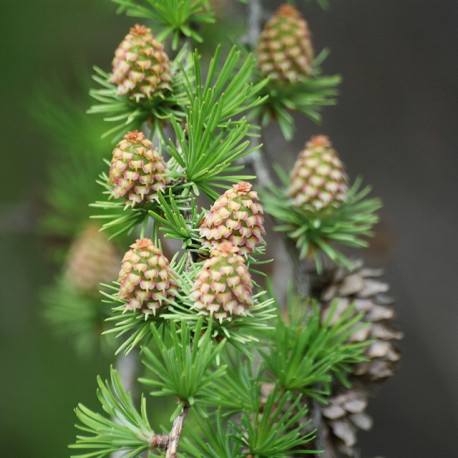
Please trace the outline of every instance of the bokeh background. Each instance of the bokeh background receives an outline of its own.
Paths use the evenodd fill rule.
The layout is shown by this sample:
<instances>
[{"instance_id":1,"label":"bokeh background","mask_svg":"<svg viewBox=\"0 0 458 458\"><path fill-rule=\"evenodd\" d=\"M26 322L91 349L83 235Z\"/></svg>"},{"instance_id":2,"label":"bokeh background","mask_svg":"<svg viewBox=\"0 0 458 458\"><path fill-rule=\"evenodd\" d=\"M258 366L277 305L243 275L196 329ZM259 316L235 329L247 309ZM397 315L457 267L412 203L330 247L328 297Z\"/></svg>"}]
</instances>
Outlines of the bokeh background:
<instances>
[{"instance_id":1,"label":"bokeh background","mask_svg":"<svg viewBox=\"0 0 458 458\"><path fill-rule=\"evenodd\" d=\"M370 264L387 268L385 278L391 285L391 293L397 300L398 321L404 331L402 367L397 375L380 388L368 409L375 419L373 431L361 434L362 457L411 458L456 457L458 422L458 240L458 122L458 2L454 0L332 0L328 13L313 5L299 2L313 34L316 50L329 46L332 52L324 65L325 74L340 73L344 77L338 106L326 109L321 127L301 118L296 142L285 146L276 129L270 129L266 144L271 155L292 160L310 134L325 133L330 136L352 176L362 175L384 201L381 221L373 248L366 253ZM51 283L56 272L45 253L47 242L40 236L39 224L50 159L51 143L29 111L36 92L62 81L72 89L76 67L90 74L92 64L109 70L112 53L134 20L114 15L115 7L107 0L38 0L30 1L2 0L0 20L1 103L0 202L0 454L5 457L69 457L67 446L75 437L73 409L79 401L96 408L96 374L106 375L109 361L98 355L84 361L78 360L70 343L55 338L42 318L39 293L44 285ZM265 2L268 9L279 2Z\"/></svg>"}]
</instances>

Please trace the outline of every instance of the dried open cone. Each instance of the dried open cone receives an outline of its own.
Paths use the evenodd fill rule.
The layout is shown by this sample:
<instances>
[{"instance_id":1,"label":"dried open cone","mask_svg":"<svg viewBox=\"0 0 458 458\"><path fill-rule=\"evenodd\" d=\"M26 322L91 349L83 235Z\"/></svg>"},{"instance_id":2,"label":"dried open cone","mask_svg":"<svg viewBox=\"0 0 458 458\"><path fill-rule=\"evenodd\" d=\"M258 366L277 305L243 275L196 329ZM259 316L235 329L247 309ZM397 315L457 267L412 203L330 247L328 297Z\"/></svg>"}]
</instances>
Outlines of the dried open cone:
<instances>
[{"instance_id":1,"label":"dried open cone","mask_svg":"<svg viewBox=\"0 0 458 458\"><path fill-rule=\"evenodd\" d=\"M337 393L326 399L330 404L320 406L322 418L328 429L327 441L328 449L334 449L350 457L354 457L356 452L357 438L358 429L367 430L371 429L373 423L372 419L365 411L368 404L368 395L366 391L358 388L342 388Z\"/></svg>"},{"instance_id":2,"label":"dried open cone","mask_svg":"<svg viewBox=\"0 0 458 458\"><path fill-rule=\"evenodd\" d=\"M334 300L338 301L337 309L332 321L337 320L348 308L351 304L355 305L356 311L365 313L361 321L370 324L351 336L351 341L375 340L366 350L365 355L369 360L355 365L353 376L365 382L380 382L394 375L398 366L401 354L396 342L402 338L402 332L393 324L395 313L392 307L394 300L385 294L389 288L388 284L379 280L384 271L380 269L372 269L365 267L362 261L355 261L350 270L340 267L326 273L312 286L312 294L318 298L322 306L323 319L325 318Z\"/></svg>"}]
</instances>

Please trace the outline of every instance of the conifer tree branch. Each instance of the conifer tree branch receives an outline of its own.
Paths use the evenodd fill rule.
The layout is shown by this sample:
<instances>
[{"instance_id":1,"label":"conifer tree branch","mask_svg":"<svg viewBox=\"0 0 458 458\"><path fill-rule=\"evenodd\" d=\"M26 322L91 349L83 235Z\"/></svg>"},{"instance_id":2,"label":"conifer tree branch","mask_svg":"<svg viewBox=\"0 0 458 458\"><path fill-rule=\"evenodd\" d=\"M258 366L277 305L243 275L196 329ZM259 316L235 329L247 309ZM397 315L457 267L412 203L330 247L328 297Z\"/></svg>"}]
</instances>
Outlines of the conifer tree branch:
<instances>
[{"instance_id":1,"label":"conifer tree branch","mask_svg":"<svg viewBox=\"0 0 458 458\"><path fill-rule=\"evenodd\" d=\"M304 298L309 296L310 290L310 280L308 272L308 263L306 259L301 260L297 249L294 243L289 239L284 236L283 241L293 268L293 279L294 287L297 293ZM315 446L317 450L323 450L326 458L332 457L335 453L329 440L326 440L327 432L322 419L320 407L317 401L311 400L309 407L310 415L316 429ZM249 45L254 49L256 45L261 32L262 12L262 6L260 0L253 0L248 3L248 29L246 37ZM258 147L256 151L249 156L256 174L258 183L261 188L267 186L273 182L271 174L266 162L266 158L261 149L261 143L256 136L252 141L252 145ZM258 116L254 123L261 126L261 121Z\"/></svg>"},{"instance_id":2,"label":"conifer tree branch","mask_svg":"<svg viewBox=\"0 0 458 458\"><path fill-rule=\"evenodd\" d=\"M259 137L254 137L251 141L251 146L255 151L248 158L252 165L256 175L258 184L260 187L264 187L273 181L270 172L270 171L265 162L265 156L262 151L261 147L262 147ZM253 0L248 3L248 15L247 32L244 38L249 46L254 49L257 43L261 30L261 26L263 11L260 0ZM253 122L257 125L261 126L261 120L258 116Z\"/></svg>"},{"instance_id":3,"label":"conifer tree branch","mask_svg":"<svg viewBox=\"0 0 458 458\"><path fill-rule=\"evenodd\" d=\"M345 177L341 169L329 188L316 184L323 194L315 213L300 205L309 200L295 200L294 178L302 186L302 174L278 172L285 189L275 186L270 165L262 146L262 123L276 118L286 138L291 139L295 120L289 113L296 110L318 119L318 107L329 103L321 90L336 84L318 78L320 59L299 48L296 54L309 56L316 66L291 84L271 81L291 42L283 34L284 24L277 19L275 32L269 39L271 44L286 46L280 55L263 68L262 48L266 30L262 0L247 1L244 43L254 54L246 55L235 45L220 66L221 45L217 46L207 69L197 50L192 55L184 42L198 37L193 31L196 7L210 8L208 0L148 0L152 13L137 5L141 0L113 0L124 8L157 20L165 29L159 34L172 37L172 47L184 45L172 65L146 26L136 25L122 42L135 53L119 48L120 69L135 67L139 72L122 73L124 87L111 74L100 72L96 80L105 88L95 94L100 103L94 111L114 115L106 119L121 122L115 131L129 130L115 148L109 174L100 175L107 194L118 202L99 202L95 205L110 211L108 227L121 224L120 234L141 227L140 236L123 257L117 283L104 284L106 302L116 305L108 319L115 327L107 331L125 339L117 353L140 346L146 373L137 381L153 387L152 396L167 396L178 400L165 433L154 433L143 393L139 409L134 397L137 353L118 357L109 382L98 378L98 397L105 413L99 414L80 404L76 410L81 432L72 448L97 450L81 457L160 455L173 458L189 452L190 456L294 456L307 453L323 453L324 458L336 458L341 445L333 443L339 435L324 404L353 403L341 410L353 414L354 399L334 401L338 382L349 390L353 366L369 361L364 348L374 341L361 335L353 342L349 337L367 328L365 313L353 303L338 310L339 301L318 296L311 267L315 257L317 274L321 274L321 254L337 264L346 257L330 248L331 243L366 246L357 236L369 236L378 202L361 202L370 188L359 189L359 182L346 193ZM271 309L276 297L272 290L266 293L253 277L265 249L263 207L249 180L257 179L267 212L282 224L275 229L289 235L282 242L294 275L285 301ZM293 7L285 4L279 10L284 20L307 27ZM161 236L183 242L171 260L164 254ZM141 46L148 58L140 61L132 34L144 37ZM322 211L333 196L346 203L331 212ZM311 146L327 150L327 137L317 136ZM199 195L214 201L209 211L199 207ZM155 120L148 139L134 128L148 130L151 117ZM257 175L240 175L244 163L249 165ZM172 124L173 132L166 137L163 124ZM365 407L365 397L355 411L360 414ZM190 407L198 405L191 418L186 418ZM323 165L319 174L333 178ZM149 60L155 49L162 57ZM159 146L157 152L152 142L155 135ZM160 87L154 76L163 78ZM161 152L170 154L167 163ZM249 118L239 117L250 110ZM158 75L148 71L156 67Z\"/></svg>"},{"instance_id":4,"label":"conifer tree branch","mask_svg":"<svg viewBox=\"0 0 458 458\"><path fill-rule=\"evenodd\" d=\"M168 446L169 442L169 435L165 434L154 434L151 439L149 445L150 449L155 449L157 448L162 450L166 450Z\"/></svg>"},{"instance_id":5,"label":"conifer tree branch","mask_svg":"<svg viewBox=\"0 0 458 458\"><path fill-rule=\"evenodd\" d=\"M182 409L180 413L175 419L173 423L172 428L168 437L168 445L166 454L166 458L176 458L179 443L186 416L190 406L186 404Z\"/></svg>"},{"instance_id":6,"label":"conifer tree branch","mask_svg":"<svg viewBox=\"0 0 458 458\"><path fill-rule=\"evenodd\" d=\"M297 293L304 297L308 297L309 287L309 281L307 273L307 265L306 261L301 261L298 255L297 248L289 240L285 238L284 242L288 252L293 267L294 275L294 283L297 289ZM257 136L251 142L252 146L258 148L249 157L257 177L258 185L262 188L273 182L272 176L268 167L265 155L261 148L261 143ZM263 15L262 6L260 0L248 1L248 29L246 37L249 45L254 49L257 43L261 30L261 23ZM254 122L258 125L262 125L259 116Z\"/></svg>"},{"instance_id":7,"label":"conifer tree branch","mask_svg":"<svg viewBox=\"0 0 458 458\"><path fill-rule=\"evenodd\" d=\"M249 45L253 47L256 45L259 36L261 32L261 24L263 11L262 6L260 0L250 0L248 3L249 12L248 17L248 29L245 38Z\"/></svg>"}]
</instances>

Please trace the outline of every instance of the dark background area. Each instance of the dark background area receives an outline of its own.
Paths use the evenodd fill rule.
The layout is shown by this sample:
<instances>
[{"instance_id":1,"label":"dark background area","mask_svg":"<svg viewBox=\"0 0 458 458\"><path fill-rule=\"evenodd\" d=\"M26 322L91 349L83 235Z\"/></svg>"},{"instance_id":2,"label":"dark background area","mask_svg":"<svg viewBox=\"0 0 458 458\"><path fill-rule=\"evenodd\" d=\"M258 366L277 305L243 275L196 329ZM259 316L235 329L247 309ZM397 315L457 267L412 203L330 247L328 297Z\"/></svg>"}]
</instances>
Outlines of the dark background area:
<instances>
[{"instance_id":1,"label":"dark background area","mask_svg":"<svg viewBox=\"0 0 458 458\"><path fill-rule=\"evenodd\" d=\"M282 161L286 151L291 161L310 135L320 133L329 135L353 178L361 174L383 200L382 220L374 247L368 251L368 260L374 265L385 267L392 294L397 300L398 321L404 331L402 367L396 377L381 386L368 409L376 421L372 432L361 434L362 457L411 458L456 456L458 421L458 295L457 269L458 245L456 238L458 227L458 103L458 2L452 0L436 2L424 0L330 0L331 8L327 14L314 5L302 9L312 31L316 50L329 46L331 54L324 65L325 74L339 73L344 77L338 106L326 109L321 127L299 117L297 142L285 146L276 129L270 129L266 144L271 156ZM73 2L57 0L14 1L2 0L0 22L2 71L1 75L0 234L0 445L4 457L68 457L67 446L75 437L73 408L80 402L95 408L96 373L107 374L108 362L100 356L84 362L77 359L71 345L55 338L42 318L38 293L56 274L44 254L45 244L37 231L51 143L28 113L34 92L58 80L73 81L75 63L82 63L89 76L93 64L108 70L114 49L135 20L114 15L114 6L107 1L81 0Z\"/></svg>"}]
</instances>

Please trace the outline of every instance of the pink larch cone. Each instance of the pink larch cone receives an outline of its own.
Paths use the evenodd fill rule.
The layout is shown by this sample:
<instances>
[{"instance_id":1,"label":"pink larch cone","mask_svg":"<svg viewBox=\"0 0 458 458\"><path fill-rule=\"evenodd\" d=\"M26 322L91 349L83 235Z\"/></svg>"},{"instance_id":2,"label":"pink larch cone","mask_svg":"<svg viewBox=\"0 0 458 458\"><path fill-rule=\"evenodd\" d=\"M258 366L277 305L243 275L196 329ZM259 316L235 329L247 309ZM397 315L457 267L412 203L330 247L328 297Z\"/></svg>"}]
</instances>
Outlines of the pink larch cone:
<instances>
[{"instance_id":1,"label":"pink larch cone","mask_svg":"<svg viewBox=\"0 0 458 458\"><path fill-rule=\"evenodd\" d=\"M256 191L251 191L251 183L239 182L217 199L202 222L200 228L200 235L206 242L207 246L217 245L224 241L229 241L238 249L241 254L247 254L252 253L256 246L258 246L263 239L264 232L263 210L258 198Z\"/></svg>"},{"instance_id":2,"label":"pink larch cone","mask_svg":"<svg viewBox=\"0 0 458 458\"><path fill-rule=\"evenodd\" d=\"M127 301L126 306L133 311L139 310L147 316L156 314L157 310L168 305L168 301L173 299L176 295L178 290L175 274L171 268L168 260L150 239L144 238L131 245L130 250L126 252L122 261L122 265L118 280L120 284L120 288L118 294L119 298Z\"/></svg>"},{"instance_id":3,"label":"pink larch cone","mask_svg":"<svg viewBox=\"0 0 458 458\"><path fill-rule=\"evenodd\" d=\"M137 101L152 99L159 94L165 89L169 89L169 82L171 78L170 67L170 63L162 44L156 40L152 34L150 29L142 25L136 25L131 28L129 33L120 44L116 50L112 65L113 65L113 70L110 82L117 84L117 94L126 96Z\"/></svg>"},{"instance_id":4,"label":"pink larch cone","mask_svg":"<svg viewBox=\"0 0 458 458\"><path fill-rule=\"evenodd\" d=\"M244 316L249 308L253 305L251 277L247 268L243 257L237 253L238 249L229 242L223 242L212 251L210 258L205 261L201 270L196 276L192 291L192 295L196 308L205 314L211 315L221 321L237 316Z\"/></svg>"}]
</instances>

